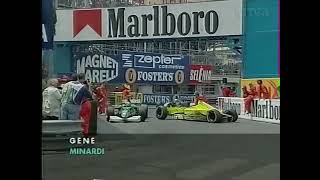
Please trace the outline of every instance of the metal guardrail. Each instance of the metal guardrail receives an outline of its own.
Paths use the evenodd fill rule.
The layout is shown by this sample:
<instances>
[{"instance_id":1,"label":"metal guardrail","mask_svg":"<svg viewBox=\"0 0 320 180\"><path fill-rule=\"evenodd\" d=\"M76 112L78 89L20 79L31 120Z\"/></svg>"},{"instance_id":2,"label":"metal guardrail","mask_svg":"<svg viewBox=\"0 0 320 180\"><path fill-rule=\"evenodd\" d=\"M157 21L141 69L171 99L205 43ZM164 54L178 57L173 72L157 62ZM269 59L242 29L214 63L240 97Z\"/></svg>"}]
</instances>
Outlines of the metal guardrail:
<instances>
[{"instance_id":1,"label":"metal guardrail","mask_svg":"<svg viewBox=\"0 0 320 180\"><path fill-rule=\"evenodd\" d=\"M82 120L44 120L42 123L42 131L43 135L65 134L69 134L74 133L81 132L82 130L81 126Z\"/></svg>"},{"instance_id":2,"label":"metal guardrail","mask_svg":"<svg viewBox=\"0 0 320 180\"><path fill-rule=\"evenodd\" d=\"M97 101L90 101L90 118L85 121L90 125L87 127L82 127L82 120L42 120L42 151L44 155L48 152L52 152L63 151L67 150L72 147L79 146L84 146L82 145L74 145L69 142L70 138L75 138L82 137L85 135L82 133L86 133L86 135L94 136L97 135Z\"/></svg>"},{"instance_id":3,"label":"metal guardrail","mask_svg":"<svg viewBox=\"0 0 320 180\"><path fill-rule=\"evenodd\" d=\"M81 136L82 132L81 123L83 122L80 120L44 120L42 123L42 149L44 154L46 154L49 152L65 151L69 149L73 145L70 145L69 140L72 137L77 137Z\"/></svg>"}]
</instances>

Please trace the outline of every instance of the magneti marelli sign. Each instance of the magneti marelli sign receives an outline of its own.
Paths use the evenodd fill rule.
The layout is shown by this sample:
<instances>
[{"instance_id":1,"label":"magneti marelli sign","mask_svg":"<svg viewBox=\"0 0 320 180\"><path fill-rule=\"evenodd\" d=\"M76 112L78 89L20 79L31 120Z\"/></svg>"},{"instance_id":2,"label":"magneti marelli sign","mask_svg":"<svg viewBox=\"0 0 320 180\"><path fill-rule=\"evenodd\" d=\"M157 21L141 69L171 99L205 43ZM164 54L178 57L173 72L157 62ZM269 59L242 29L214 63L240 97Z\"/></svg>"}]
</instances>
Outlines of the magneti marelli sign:
<instances>
[{"instance_id":1,"label":"magneti marelli sign","mask_svg":"<svg viewBox=\"0 0 320 180\"><path fill-rule=\"evenodd\" d=\"M106 82L116 81L119 75L119 63L116 61L114 57L107 56L103 54L89 53L87 54L83 53L79 53L75 58L76 72L79 73L83 73L85 74L85 78L91 82L95 83Z\"/></svg>"}]
</instances>

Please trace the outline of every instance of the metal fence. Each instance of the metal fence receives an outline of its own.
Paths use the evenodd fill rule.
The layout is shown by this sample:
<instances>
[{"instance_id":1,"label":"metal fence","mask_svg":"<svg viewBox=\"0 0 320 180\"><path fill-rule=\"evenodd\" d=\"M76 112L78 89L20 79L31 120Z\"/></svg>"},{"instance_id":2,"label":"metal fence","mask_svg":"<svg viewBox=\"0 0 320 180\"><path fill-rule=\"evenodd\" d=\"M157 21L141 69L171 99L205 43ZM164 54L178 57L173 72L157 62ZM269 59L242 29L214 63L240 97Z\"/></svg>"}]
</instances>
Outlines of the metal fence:
<instances>
[{"instance_id":1,"label":"metal fence","mask_svg":"<svg viewBox=\"0 0 320 180\"><path fill-rule=\"evenodd\" d=\"M188 38L190 39L178 40L179 39L171 40L139 40L127 42L121 41L107 41L102 43L78 44L73 44L73 52L82 52L87 53L91 52L100 53L102 52L107 55L116 55L123 51L135 52L156 53L166 54L170 55L175 54L180 54L190 56L190 64L196 64L211 65L214 67L213 70L214 75L222 75L226 76L230 75L240 77L241 71L242 58L242 54L233 48L236 46L240 46L238 41L235 45L232 40L224 39L202 39L198 40Z\"/></svg>"},{"instance_id":2,"label":"metal fence","mask_svg":"<svg viewBox=\"0 0 320 180\"><path fill-rule=\"evenodd\" d=\"M56 0L56 7L59 9L72 9L91 8L103 8L118 7L123 6L121 7L130 6L136 6L143 5L143 1L141 0Z\"/></svg>"},{"instance_id":3,"label":"metal fence","mask_svg":"<svg viewBox=\"0 0 320 180\"><path fill-rule=\"evenodd\" d=\"M173 4L191 3L204 2L221 1L225 1L223 0L55 0L56 2L56 7L59 9L71 9L92 8L105 8L120 7L133 6L152 5Z\"/></svg>"}]
</instances>

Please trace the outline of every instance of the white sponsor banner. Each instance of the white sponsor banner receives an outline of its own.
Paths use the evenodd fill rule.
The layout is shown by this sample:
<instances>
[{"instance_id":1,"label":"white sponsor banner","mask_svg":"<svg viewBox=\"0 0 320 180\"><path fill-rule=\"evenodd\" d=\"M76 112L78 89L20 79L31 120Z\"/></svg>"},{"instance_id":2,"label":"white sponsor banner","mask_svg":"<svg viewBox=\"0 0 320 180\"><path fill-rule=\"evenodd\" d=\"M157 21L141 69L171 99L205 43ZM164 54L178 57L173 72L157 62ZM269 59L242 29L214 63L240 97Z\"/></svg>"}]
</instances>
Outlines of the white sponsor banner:
<instances>
[{"instance_id":1,"label":"white sponsor banner","mask_svg":"<svg viewBox=\"0 0 320 180\"><path fill-rule=\"evenodd\" d=\"M194 37L221 36L238 35L242 35L242 8L243 0L229 0L227 1L222 1L195 3L146 6L126 7L95 9L61 10L57 10L57 19L55 41L79 41L102 40L140 39L165 38Z\"/></svg>"},{"instance_id":2,"label":"white sponsor banner","mask_svg":"<svg viewBox=\"0 0 320 180\"><path fill-rule=\"evenodd\" d=\"M244 115L245 113L244 104L244 100L243 98L229 97L219 97L218 100L218 104L220 109L225 109L223 110L231 109L235 109L237 111L238 115Z\"/></svg>"},{"instance_id":3,"label":"white sponsor banner","mask_svg":"<svg viewBox=\"0 0 320 180\"><path fill-rule=\"evenodd\" d=\"M278 99L255 99L252 104L252 113L250 114L245 114L245 111L244 98L226 97L219 97L218 100L218 105L220 109L225 109L223 110L231 109L235 109L237 112L240 118L248 119L258 121L268 122L275 123L279 123L280 125L280 100Z\"/></svg>"}]
</instances>

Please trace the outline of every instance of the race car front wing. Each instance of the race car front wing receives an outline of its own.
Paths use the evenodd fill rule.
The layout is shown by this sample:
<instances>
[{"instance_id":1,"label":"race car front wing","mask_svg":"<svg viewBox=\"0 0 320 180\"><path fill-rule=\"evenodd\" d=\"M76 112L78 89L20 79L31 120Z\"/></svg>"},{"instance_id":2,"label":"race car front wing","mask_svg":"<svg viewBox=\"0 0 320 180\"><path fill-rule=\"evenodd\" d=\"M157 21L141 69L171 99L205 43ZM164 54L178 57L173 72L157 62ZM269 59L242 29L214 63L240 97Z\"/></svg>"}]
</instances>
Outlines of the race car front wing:
<instances>
[{"instance_id":1,"label":"race car front wing","mask_svg":"<svg viewBox=\"0 0 320 180\"><path fill-rule=\"evenodd\" d=\"M110 121L140 121L141 120L141 116L140 115L138 116L133 116L128 118L124 118L117 116L110 116Z\"/></svg>"}]
</instances>

